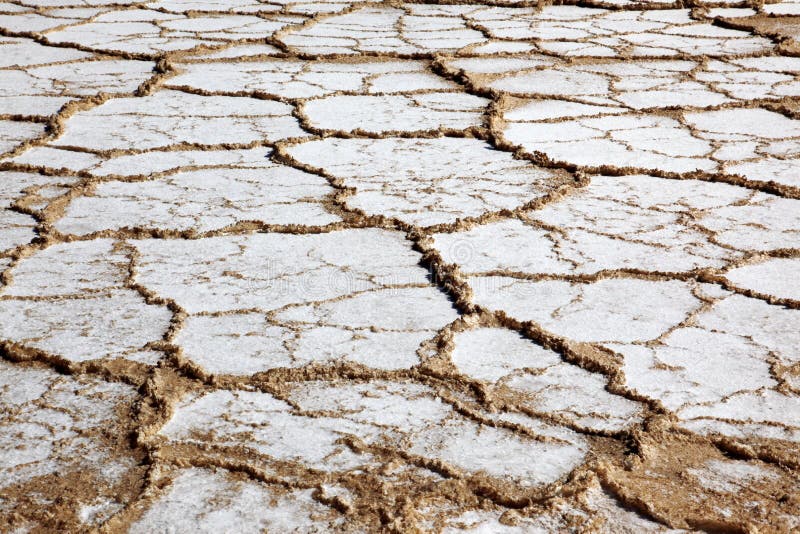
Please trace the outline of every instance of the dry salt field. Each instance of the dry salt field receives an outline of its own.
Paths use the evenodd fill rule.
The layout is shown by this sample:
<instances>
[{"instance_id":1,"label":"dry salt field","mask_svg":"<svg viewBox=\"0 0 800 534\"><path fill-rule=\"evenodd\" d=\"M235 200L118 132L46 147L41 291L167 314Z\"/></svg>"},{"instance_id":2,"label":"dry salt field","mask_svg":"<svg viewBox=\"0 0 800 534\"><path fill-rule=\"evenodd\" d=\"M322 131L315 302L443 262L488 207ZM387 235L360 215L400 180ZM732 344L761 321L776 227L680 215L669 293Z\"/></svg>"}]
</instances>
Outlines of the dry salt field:
<instances>
[{"instance_id":1,"label":"dry salt field","mask_svg":"<svg viewBox=\"0 0 800 534\"><path fill-rule=\"evenodd\" d=\"M553 5L528 1L172 0L0 0L0 532L194 533L309 532L464 533L787 533L800 531L800 2L575 0Z\"/></svg>"}]
</instances>

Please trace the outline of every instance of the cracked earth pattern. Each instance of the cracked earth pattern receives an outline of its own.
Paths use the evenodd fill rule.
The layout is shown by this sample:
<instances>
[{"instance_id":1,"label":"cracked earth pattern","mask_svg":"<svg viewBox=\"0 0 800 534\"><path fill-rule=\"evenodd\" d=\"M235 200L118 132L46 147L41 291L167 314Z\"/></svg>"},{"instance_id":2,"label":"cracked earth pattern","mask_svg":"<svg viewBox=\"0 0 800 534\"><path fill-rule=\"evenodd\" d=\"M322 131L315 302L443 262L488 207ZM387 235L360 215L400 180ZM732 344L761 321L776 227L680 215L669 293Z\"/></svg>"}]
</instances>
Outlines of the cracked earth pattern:
<instances>
[{"instance_id":1,"label":"cracked earth pattern","mask_svg":"<svg viewBox=\"0 0 800 534\"><path fill-rule=\"evenodd\" d=\"M566 0L553 5L528 1L180 0L0 0L0 532L353 532L614 533L677 532L790 533L800 529L800 1Z\"/></svg>"}]
</instances>

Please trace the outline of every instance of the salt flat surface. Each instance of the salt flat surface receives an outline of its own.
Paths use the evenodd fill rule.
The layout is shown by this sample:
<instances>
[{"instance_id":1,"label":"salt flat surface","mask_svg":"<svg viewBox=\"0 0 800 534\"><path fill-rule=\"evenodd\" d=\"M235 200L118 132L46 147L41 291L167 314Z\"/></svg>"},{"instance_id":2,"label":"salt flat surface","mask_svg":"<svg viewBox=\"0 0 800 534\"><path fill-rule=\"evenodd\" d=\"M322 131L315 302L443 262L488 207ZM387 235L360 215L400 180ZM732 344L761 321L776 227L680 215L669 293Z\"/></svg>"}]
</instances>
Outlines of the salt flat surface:
<instances>
[{"instance_id":1,"label":"salt flat surface","mask_svg":"<svg viewBox=\"0 0 800 534\"><path fill-rule=\"evenodd\" d=\"M794 532L800 530L800 35L797 1L756 3L733 0L591 0L536 7L530 2L359 2L351 0L0 0L0 532L334 532L537 533Z\"/></svg>"}]
</instances>

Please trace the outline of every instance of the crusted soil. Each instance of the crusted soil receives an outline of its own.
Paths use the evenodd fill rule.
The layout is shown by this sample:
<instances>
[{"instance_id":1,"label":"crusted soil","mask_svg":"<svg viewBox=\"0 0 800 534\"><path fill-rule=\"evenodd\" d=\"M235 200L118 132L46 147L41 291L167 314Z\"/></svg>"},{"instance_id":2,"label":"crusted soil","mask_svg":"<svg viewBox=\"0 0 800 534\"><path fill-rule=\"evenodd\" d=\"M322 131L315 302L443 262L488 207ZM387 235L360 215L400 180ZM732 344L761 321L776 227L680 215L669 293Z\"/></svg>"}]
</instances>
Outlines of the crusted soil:
<instances>
[{"instance_id":1,"label":"crusted soil","mask_svg":"<svg viewBox=\"0 0 800 534\"><path fill-rule=\"evenodd\" d=\"M0 532L677 532L790 533L800 528L800 2L599 0L546 2L205 0L0 0Z\"/></svg>"}]
</instances>

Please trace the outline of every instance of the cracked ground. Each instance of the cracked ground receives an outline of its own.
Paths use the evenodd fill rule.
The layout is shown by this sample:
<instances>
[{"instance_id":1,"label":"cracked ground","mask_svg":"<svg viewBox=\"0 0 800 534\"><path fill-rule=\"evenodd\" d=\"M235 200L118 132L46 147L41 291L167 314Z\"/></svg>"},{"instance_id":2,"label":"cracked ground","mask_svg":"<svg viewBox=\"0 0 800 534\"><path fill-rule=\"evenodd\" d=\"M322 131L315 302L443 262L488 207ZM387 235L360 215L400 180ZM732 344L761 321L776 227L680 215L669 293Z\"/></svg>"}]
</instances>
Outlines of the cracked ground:
<instances>
[{"instance_id":1,"label":"cracked ground","mask_svg":"<svg viewBox=\"0 0 800 534\"><path fill-rule=\"evenodd\" d=\"M174 0L0 0L0 532L164 532L787 533L800 531L800 1L563 0L554 5L528 1Z\"/></svg>"}]
</instances>

